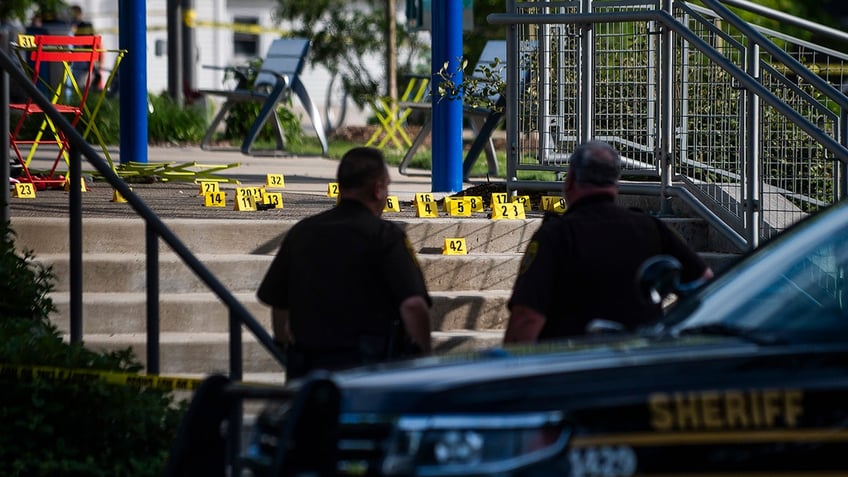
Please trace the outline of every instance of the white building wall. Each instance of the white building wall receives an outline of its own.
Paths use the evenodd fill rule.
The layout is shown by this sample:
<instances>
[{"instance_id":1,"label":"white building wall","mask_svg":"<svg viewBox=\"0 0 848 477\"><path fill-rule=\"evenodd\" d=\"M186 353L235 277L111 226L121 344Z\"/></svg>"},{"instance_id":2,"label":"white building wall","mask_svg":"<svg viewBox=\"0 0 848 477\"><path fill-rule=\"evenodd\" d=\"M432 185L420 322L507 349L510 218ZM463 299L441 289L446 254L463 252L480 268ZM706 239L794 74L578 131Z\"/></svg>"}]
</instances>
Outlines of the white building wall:
<instances>
[{"instance_id":1,"label":"white building wall","mask_svg":"<svg viewBox=\"0 0 848 477\"><path fill-rule=\"evenodd\" d=\"M235 57L233 49L233 31L225 26L231 25L236 16L258 17L261 26L270 30L285 29L285 25L280 26L273 23L272 12L277 3L276 0L195 0L196 19L200 25L195 29L197 54L195 75L197 89L219 89L224 87L222 71L203 68L207 65L219 67L244 63L247 59ZM167 0L146 0L147 22L147 79L148 91L157 94L167 90L168 85L167 30ZM102 34L104 46L112 50L118 50L118 3L113 0L77 0L73 2L82 7L85 18L93 23L95 30ZM327 69L307 67L301 78L313 101L323 114L325 107L325 98L330 77ZM346 124L364 124L370 112L357 110L350 102ZM272 40L279 37L279 33L269 31L260 35L259 53L263 55ZM376 57L369 61L373 70L380 71L383 67L382 58ZM108 53L104 65L113 65L116 54ZM163 54L156 56L157 41Z\"/></svg>"}]
</instances>

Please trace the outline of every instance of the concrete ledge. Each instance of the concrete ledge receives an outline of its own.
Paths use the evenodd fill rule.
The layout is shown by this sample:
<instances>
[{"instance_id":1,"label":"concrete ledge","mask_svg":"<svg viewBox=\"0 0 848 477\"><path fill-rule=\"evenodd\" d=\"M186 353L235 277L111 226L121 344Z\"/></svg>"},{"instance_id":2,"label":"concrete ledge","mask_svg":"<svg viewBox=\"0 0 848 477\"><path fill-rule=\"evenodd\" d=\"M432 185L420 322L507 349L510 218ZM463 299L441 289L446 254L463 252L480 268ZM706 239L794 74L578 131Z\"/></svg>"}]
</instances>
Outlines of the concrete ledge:
<instances>
[{"instance_id":1,"label":"concrete ledge","mask_svg":"<svg viewBox=\"0 0 848 477\"><path fill-rule=\"evenodd\" d=\"M518 268L521 254L488 254L460 256L427 255L422 253L418 258L430 291L511 289ZM86 256L83 271L83 292L112 292L117 293L142 291L146 289L146 256L141 253L118 254L90 254ZM263 255L212 255L204 254L197 257L230 291L255 293L274 257ZM206 286L175 254L164 254L159 257L159 286L161 291L171 293L186 293L208 291ZM52 266L57 278L55 291L66 291L70 289L69 278L69 256L62 254L46 254L36 257L39 262Z\"/></svg>"},{"instance_id":2,"label":"concrete ledge","mask_svg":"<svg viewBox=\"0 0 848 477\"><path fill-rule=\"evenodd\" d=\"M205 375L214 373L229 374L228 333L168 333L160 337L160 374ZM434 352L438 354L470 352L500 345L503 335L500 331L485 332L461 330L433 333ZM139 361L146 366L146 339L144 334L93 334L84 336L84 343L88 348L100 350L115 350L131 348ZM243 372L248 373L272 374L283 373L284 369L248 332L242 334L243 359Z\"/></svg>"},{"instance_id":3,"label":"concrete ledge","mask_svg":"<svg viewBox=\"0 0 848 477\"><path fill-rule=\"evenodd\" d=\"M446 238L465 238L470 253L522 253L541 223L541 219L513 220L496 220L473 218L391 219L405 230L415 250L421 253L433 253L441 250ZM189 219L169 219L164 221L193 254L230 254L275 255L285 234L296 221ZM142 253L145 249L145 227L140 219L85 218L83 225L83 253ZM13 226L16 232L18 245L33 250L37 256L44 254L67 254L69 249L68 220L63 218L36 218L23 217L14 219ZM666 223L681 234L697 250L708 250L709 229L702 219L684 218L665 218ZM163 254L173 252L160 238L159 252Z\"/></svg>"},{"instance_id":4,"label":"concrete ledge","mask_svg":"<svg viewBox=\"0 0 848 477\"><path fill-rule=\"evenodd\" d=\"M482 292L432 292L433 306L431 310L433 331L441 331L454 329L477 330L497 330L505 327L508 316L506 306L510 290ZM161 333L192 333L227 332L229 325L229 311L211 292L201 293L162 293L159 301L160 329ZM146 293L88 293L84 295L83 312L83 334L144 334L146 330ZM271 330L270 309L256 299L255 293L245 292L234 295L266 330ZM57 310L50 318L61 332L69 333L69 297L67 293L55 293L51 295Z\"/></svg>"},{"instance_id":5,"label":"concrete ledge","mask_svg":"<svg viewBox=\"0 0 848 477\"><path fill-rule=\"evenodd\" d=\"M479 253L522 252L540 223L541 219L515 220L494 220L479 218L394 219L389 216L384 217L403 227L416 250L442 248L445 238L464 237L471 251ZM165 223L193 253L275 255L284 235L297 220L286 220L166 219ZM132 253L145 251L145 227L142 219L85 218L83 222L83 253ZM69 253L68 220L63 218L38 218L23 217L12 220L19 246L31 249L37 254ZM160 240L159 253L167 253L172 251L164 241Z\"/></svg>"}]
</instances>

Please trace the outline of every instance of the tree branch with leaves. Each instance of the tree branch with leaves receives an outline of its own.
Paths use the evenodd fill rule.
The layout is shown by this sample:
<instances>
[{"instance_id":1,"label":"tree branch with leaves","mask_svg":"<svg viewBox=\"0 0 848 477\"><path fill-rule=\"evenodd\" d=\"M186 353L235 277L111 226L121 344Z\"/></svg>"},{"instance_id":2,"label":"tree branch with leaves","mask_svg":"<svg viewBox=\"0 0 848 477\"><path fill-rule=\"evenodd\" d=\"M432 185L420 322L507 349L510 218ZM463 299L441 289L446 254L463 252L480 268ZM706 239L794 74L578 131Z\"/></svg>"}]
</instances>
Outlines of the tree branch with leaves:
<instances>
[{"instance_id":1,"label":"tree branch with leaves","mask_svg":"<svg viewBox=\"0 0 848 477\"><path fill-rule=\"evenodd\" d=\"M278 0L278 5L274 12L276 20L289 22L293 25L291 29L293 35L309 38L312 42L310 61L312 65L319 65L341 77L343 86L357 105L361 107L370 101L385 94L381 87L389 82L384 72L373 68L369 63L376 58L385 61L388 24L385 12L385 0L372 0L354 3L346 0ZM429 46L420 40L416 33L407 31L402 24L396 22L397 38L397 51L402 52L397 62L398 73L417 72L421 66L429 63Z\"/></svg>"}]
</instances>

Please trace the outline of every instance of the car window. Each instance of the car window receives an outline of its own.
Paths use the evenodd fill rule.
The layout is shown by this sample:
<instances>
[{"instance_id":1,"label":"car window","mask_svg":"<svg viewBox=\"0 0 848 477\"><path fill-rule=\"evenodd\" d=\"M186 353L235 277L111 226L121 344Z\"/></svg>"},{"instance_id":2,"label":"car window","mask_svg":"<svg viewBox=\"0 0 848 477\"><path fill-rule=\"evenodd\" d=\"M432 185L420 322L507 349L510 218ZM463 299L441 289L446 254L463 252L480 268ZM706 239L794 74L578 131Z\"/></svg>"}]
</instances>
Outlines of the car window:
<instances>
[{"instance_id":1,"label":"car window","mask_svg":"<svg viewBox=\"0 0 848 477\"><path fill-rule=\"evenodd\" d=\"M839 320L845 316L844 292L842 275L846 267L846 253L848 247L837 244L832 240L812 252L810 256L801 258L784 272L776 275L769 282L770 286L754 296L747 313L741 314L738 320L748 328L753 327L763 330L794 332L825 333L841 324Z\"/></svg>"},{"instance_id":2,"label":"car window","mask_svg":"<svg viewBox=\"0 0 848 477\"><path fill-rule=\"evenodd\" d=\"M757 333L788 342L811 341L848 341L848 286L845 281L848 268L848 226L843 226L826 232L797 234L776 246L760 251L735 271L708 287L701 293L682 302L669 314L669 322L674 333L684 333L688 329L702 329L719 324L724 328Z\"/></svg>"}]
</instances>

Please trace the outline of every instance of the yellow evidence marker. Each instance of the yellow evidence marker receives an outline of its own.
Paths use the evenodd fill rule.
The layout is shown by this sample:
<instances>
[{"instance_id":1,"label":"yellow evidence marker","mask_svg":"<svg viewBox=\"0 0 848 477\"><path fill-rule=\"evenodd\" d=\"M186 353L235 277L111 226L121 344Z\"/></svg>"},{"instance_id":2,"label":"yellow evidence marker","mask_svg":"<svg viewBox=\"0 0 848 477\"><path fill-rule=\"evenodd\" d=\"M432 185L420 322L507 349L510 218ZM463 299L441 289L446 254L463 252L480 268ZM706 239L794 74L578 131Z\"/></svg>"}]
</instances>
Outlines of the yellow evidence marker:
<instances>
[{"instance_id":1,"label":"yellow evidence marker","mask_svg":"<svg viewBox=\"0 0 848 477\"><path fill-rule=\"evenodd\" d=\"M253 196L253 194L243 195L236 192L235 203L235 207L233 207L233 210L238 210L243 212L248 211L256 210L256 197Z\"/></svg>"},{"instance_id":2,"label":"yellow evidence marker","mask_svg":"<svg viewBox=\"0 0 848 477\"><path fill-rule=\"evenodd\" d=\"M339 189L338 184L337 182L330 182L329 184L328 182L328 187L327 196L330 197L338 197L339 193Z\"/></svg>"},{"instance_id":3,"label":"yellow evidence marker","mask_svg":"<svg viewBox=\"0 0 848 477\"><path fill-rule=\"evenodd\" d=\"M438 204L433 200L425 202L416 201L415 203L416 217L423 218L433 218L438 217Z\"/></svg>"},{"instance_id":4,"label":"yellow evidence marker","mask_svg":"<svg viewBox=\"0 0 848 477\"><path fill-rule=\"evenodd\" d=\"M204 195L204 206L209 207L226 207L226 192L220 190L215 192L211 192Z\"/></svg>"},{"instance_id":5,"label":"yellow evidence marker","mask_svg":"<svg viewBox=\"0 0 848 477\"><path fill-rule=\"evenodd\" d=\"M449 216L459 216L470 217L472 210L471 202L469 197L459 197L451 198L445 197L445 208Z\"/></svg>"},{"instance_id":6,"label":"yellow evidence marker","mask_svg":"<svg viewBox=\"0 0 848 477\"><path fill-rule=\"evenodd\" d=\"M541 206L542 210L546 212L550 212L561 213L565 211L567 207L564 198L559 196L543 196L541 199Z\"/></svg>"},{"instance_id":7,"label":"yellow evidence marker","mask_svg":"<svg viewBox=\"0 0 848 477\"><path fill-rule=\"evenodd\" d=\"M266 183L265 188L285 188L284 178L283 174L275 174L269 173L266 177Z\"/></svg>"},{"instance_id":8,"label":"yellow evidence marker","mask_svg":"<svg viewBox=\"0 0 848 477\"><path fill-rule=\"evenodd\" d=\"M15 197L22 198L36 199L36 190L35 186L31 183L26 183L20 182L15 184Z\"/></svg>"},{"instance_id":9,"label":"yellow evidence marker","mask_svg":"<svg viewBox=\"0 0 848 477\"><path fill-rule=\"evenodd\" d=\"M241 199L249 196L253 198L254 204L263 202L264 193L264 189L260 187L253 186L251 187L237 187L235 190L235 200L237 201Z\"/></svg>"},{"instance_id":10,"label":"yellow evidence marker","mask_svg":"<svg viewBox=\"0 0 848 477\"><path fill-rule=\"evenodd\" d=\"M208 193L212 192L216 192L220 190L218 181L199 181L200 190L198 195L202 196Z\"/></svg>"},{"instance_id":11,"label":"yellow evidence marker","mask_svg":"<svg viewBox=\"0 0 848 477\"><path fill-rule=\"evenodd\" d=\"M520 196L515 196L512 198L512 202L517 202L521 203L524 207L525 211L529 211L532 210L531 205L531 203L529 195L522 195Z\"/></svg>"},{"instance_id":12,"label":"yellow evidence marker","mask_svg":"<svg viewBox=\"0 0 848 477\"><path fill-rule=\"evenodd\" d=\"M467 249L466 242L464 238L445 238L443 248L442 255L467 255Z\"/></svg>"},{"instance_id":13,"label":"yellow evidence marker","mask_svg":"<svg viewBox=\"0 0 848 477\"><path fill-rule=\"evenodd\" d=\"M259 204L264 203L266 191L265 191L264 187L254 186L248 188L253 196L256 203Z\"/></svg>"},{"instance_id":14,"label":"yellow evidence marker","mask_svg":"<svg viewBox=\"0 0 848 477\"><path fill-rule=\"evenodd\" d=\"M483 212L484 210L483 201L481 196L466 196L469 200L472 213L473 212Z\"/></svg>"},{"instance_id":15,"label":"yellow evidence marker","mask_svg":"<svg viewBox=\"0 0 848 477\"><path fill-rule=\"evenodd\" d=\"M422 203L430 202L435 201L434 197L432 193L416 193L414 198L414 202L417 203L421 202Z\"/></svg>"},{"instance_id":16,"label":"yellow evidence marker","mask_svg":"<svg viewBox=\"0 0 848 477\"><path fill-rule=\"evenodd\" d=\"M397 196L387 196L386 203L383 209L383 212L400 212L399 200Z\"/></svg>"},{"instance_id":17,"label":"yellow evidence marker","mask_svg":"<svg viewBox=\"0 0 848 477\"><path fill-rule=\"evenodd\" d=\"M18 34L17 39L17 43L19 48L23 48L27 49L34 48L38 47L35 41L35 35Z\"/></svg>"},{"instance_id":18,"label":"yellow evidence marker","mask_svg":"<svg viewBox=\"0 0 848 477\"><path fill-rule=\"evenodd\" d=\"M113 189L113 196L111 200L112 202L121 203L126 203L127 201L125 197L116 189Z\"/></svg>"},{"instance_id":19,"label":"yellow evidence marker","mask_svg":"<svg viewBox=\"0 0 848 477\"><path fill-rule=\"evenodd\" d=\"M270 206L270 208L274 208L283 209L283 204L282 193L278 192L265 192L263 196L263 201L262 203L266 206Z\"/></svg>"},{"instance_id":20,"label":"yellow evidence marker","mask_svg":"<svg viewBox=\"0 0 848 477\"><path fill-rule=\"evenodd\" d=\"M493 205L492 210L492 219L526 219L523 205L519 201L507 204Z\"/></svg>"},{"instance_id":21,"label":"yellow evidence marker","mask_svg":"<svg viewBox=\"0 0 848 477\"><path fill-rule=\"evenodd\" d=\"M65 192L71 191L70 190L70 179L67 175L64 180L64 184L63 188ZM83 192L88 192L88 189L86 187L84 178L80 178L80 191Z\"/></svg>"},{"instance_id":22,"label":"yellow evidence marker","mask_svg":"<svg viewBox=\"0 0 848 477\"><path fill-rule=\"evenodd\" d=\"M496 205L510 204L511 200L509 198L507 193L491 193L491 207L494 212L495 206Z\"/></svg>"}]
</instances>

